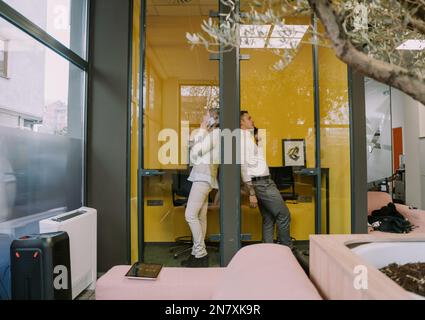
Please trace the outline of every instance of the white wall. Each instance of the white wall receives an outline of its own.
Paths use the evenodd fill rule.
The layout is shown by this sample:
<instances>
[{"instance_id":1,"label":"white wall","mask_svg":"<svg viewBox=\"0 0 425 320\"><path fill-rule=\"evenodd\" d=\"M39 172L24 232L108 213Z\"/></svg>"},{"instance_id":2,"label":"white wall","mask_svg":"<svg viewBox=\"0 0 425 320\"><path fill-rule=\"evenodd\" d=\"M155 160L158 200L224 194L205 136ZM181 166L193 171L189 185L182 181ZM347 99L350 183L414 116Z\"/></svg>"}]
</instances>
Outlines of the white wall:
<instances>
[{"instance_id":1,"label":"white wall","mask_svg":"<svg viewBox=\"0 0 425 320\"><path fill-rule=\"evenodd\" d=\"M397 128L402 127L403 143L403 148L405 145L405 125L404 104L405 94L402 92L394 88L391 88L391 104L392 124L392 128ZM404 154L404 149L403 152Z\"/></svg>"},{"instance_id":2,"label":"white wall","mask_svg":"<svg viewBox=\"0 0 425 320\"><path fill-rule=\"evenodd\" d=\"M421 138L425 138L425 107L424 109L422 104L421 107L419 109L419 137Z\"/></svg>"},{"instance_id":3,"label":"white wall","mask_svg":"<svg viewBox=\"0 0 425 320\"><path fill-rule=\"evenodd\" d=\"M403 104L405 121L405 147L406 181L406 202L407 204L416 206L423 209L425 202L425 198L423 195L422 188L425 192L425 169L423 163L425 160L425 152L421 152L421 141L419 138L419 124L424 121L419 118L419 108L425 108L421 104L404 94Z\"/></svg>"},{"instance_id":4,"label":"white wall","mask_svg":"<svg viewBox=\"0 0 425 320\"><path fill-rule=\"evenodd\" d=\"M41 28L46 29L47 19L46 20L47 12L47 0L4 0L4 2L16 10L20 13L27 17L33 22Z\"/></svg>"}]
</instances>

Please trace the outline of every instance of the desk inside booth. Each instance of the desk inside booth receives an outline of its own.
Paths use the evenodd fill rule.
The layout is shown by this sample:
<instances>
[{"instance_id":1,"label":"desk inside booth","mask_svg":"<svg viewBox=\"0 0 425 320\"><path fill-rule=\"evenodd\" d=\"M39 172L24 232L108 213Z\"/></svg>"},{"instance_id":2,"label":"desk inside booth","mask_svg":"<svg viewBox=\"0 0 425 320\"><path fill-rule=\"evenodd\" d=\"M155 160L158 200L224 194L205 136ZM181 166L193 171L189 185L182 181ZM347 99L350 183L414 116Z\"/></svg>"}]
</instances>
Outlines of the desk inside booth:
<instances>
[{"instance_id":1,"label":"desk inside booth","mask_svg":"<svg viewBox=\"0 0 425 320\"><path fill-rule=\"evenodd\" d=\"M185 204L190 191L191 183L186 180L191 170L183 169L168 169L166 170L149 170L144 176L144 240L148 243L169 243L174 242L176 238L183 236L187 236L191 234L189 227L185 219ZM214 200L215 190L210 193L208 212L208 224L207 235L216 234L220 234L219 215L219 206L214 204ZM132 205L137 207L137 199L134 199Z\"/></svg>"},{"instance_id":2,"label":"desk inside booth","mask_svg":"<svg viewBox=\"0 0 425 320\"><path fill-rule=\"evenodd\" d=\"M190 171L176 169L172 170L151 171L152 174L144 179L144 192L145 242L162 242L167 243L174 242L177 237L190 235L190 230L185 219L185 207L184 202L177 201L185 196L176 194L176 178L180 179L180 182L184 184ZM282 184L278 177L274 173L282 167L270 167L271 174L280 190L291 213L291 236L297 240L308 240L310 234L315 234L315 181L316 171L305 171L293 170L293 186ZM241 192L241 230L244 240L251 241L261 241L262 235L262 220L259 210L250 208L247 195ZM212 190L210 197L207 218L207 239L215 240L220 233L220 205L214 203L216 191ZM322 167L322 233L329 231L329 169ZM289 200L285 194L289 193L296 196ZM132 206L137 206L137 200L133 200ZM187 185L182 188L187 190Z\"/></svg>"},{"instance_id":3,"label":"desk inside booth","mask_svg":"<svg viewBox=\"0 0 425 320\"><path fill-rule=\"evenodd\" d=\"M316 179L317 171L313 169L308 169L300 170L289 167L270 167L271 176L282 195L291 214L291 236L297 240L308 240L310 234L315 234L315 219L316 203L315 199ZM261 241L261 236L262 232L261 228L262 224L261 215L258 209L253 209L249 208L248 198L244 197L241 202L242 234L251 233L253 241ZM322 168L322 223L321 233L329 233L329 168Z\"/></svg>"}]
</instances>

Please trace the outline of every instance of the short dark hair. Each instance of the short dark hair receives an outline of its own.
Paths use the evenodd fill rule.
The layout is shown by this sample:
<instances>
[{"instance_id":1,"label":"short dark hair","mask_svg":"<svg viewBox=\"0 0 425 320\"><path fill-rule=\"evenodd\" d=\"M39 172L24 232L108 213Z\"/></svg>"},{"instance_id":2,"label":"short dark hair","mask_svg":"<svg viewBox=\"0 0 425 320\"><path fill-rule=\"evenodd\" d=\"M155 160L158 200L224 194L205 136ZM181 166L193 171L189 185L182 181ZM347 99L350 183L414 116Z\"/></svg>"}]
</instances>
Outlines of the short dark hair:
<instances>
[{"instance_id":1,"label":"short dark hair","mask_svg":"<svg viewBox=\"0 0 425 320\"><path fill-rule=\"evenodd\" d=\"M240 117L241 119L244 115L250 113L246 110L241 110L240 113Z\"/></svg>"}]
</instances>

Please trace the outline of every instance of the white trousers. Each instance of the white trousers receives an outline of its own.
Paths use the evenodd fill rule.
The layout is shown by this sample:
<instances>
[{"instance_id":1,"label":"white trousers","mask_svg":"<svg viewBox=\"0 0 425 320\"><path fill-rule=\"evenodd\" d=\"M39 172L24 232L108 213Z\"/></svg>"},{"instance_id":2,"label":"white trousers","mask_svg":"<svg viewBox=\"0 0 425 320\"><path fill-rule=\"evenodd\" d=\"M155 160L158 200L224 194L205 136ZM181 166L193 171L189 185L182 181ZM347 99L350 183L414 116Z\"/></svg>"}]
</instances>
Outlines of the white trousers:
<instances>
[{"instance_id":1,"label":"white trousers","mask_svg":"<svg viewBox=\"0 0 425 320\"><path fill-rule=\"evenodd\" d=\"M212 188L208 182L201 182L195 181L192 185L187 204L185 215L186 220L188 223L192 233L193 242L192 253L196 258L201 258L207 255L205 240L207 226L208 196Z\"/></svg>"}]
</instances>

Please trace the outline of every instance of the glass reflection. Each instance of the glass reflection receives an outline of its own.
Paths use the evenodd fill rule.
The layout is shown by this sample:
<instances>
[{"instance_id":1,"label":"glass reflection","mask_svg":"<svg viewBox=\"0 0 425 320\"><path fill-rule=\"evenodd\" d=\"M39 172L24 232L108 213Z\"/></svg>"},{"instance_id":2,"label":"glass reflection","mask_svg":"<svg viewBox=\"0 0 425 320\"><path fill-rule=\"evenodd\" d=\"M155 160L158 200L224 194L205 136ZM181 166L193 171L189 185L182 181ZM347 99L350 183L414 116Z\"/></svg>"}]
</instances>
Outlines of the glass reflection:
<instances>
[{"instance_id":1,"label":"glass reflection","mask_svg":"<svg viewBox=\"0 0 425 320\"><path fill-rule=\"evenodd\" d=\"M23 15L64 45L78 54L83 58L86 58L86 52L87 12L88 0L4 0L4 2Z\"/></svg>"},{"instance_id":2,"label":"glass reflection","mask_svg":"<svg viewBox=\"0 0 425 320\"><path fill-rule=\"evenodd\" d=\"M144 103L141 109L144 123L143 131L144 165L145 175L143 180L144 200L144 220L145 260L164 264L170 266L181 266L194 252L192 233L189 227L187 209L190 205L189 198L194 181L190 181L189 177L193 168L188 161L190 153L190 137L194 130L199 128L208 109L219 109L218 62L209 60L209 53L203 48L191 48L186 39L186 33L200 32L202 21L208 18L210 10L217 10L218 2L205 1L193 2L178 6L171 3L147 1L145 79L143 91ZM216 243L219 238L219 211L217 191L213 189L206 198L206 231L203 223L202 232L206 239L209 258L207 266L219 266L219 255ZM202 211L201 221L205 216Z\"/></svg>"},{"instance_id":3,"label":"glass reflection","mask_svg":"<svg viewBox=\"0 0 425 320\"><path fill-rule=\"evenodd\" d=\"M241 110L248 110L254 120L257 127L266 131L266 161L270 169L270 174L289 210L291 215L291 236L297 240L308 240L309 235L315 233L315 196L314 177L304 176L298 173L301 168L285 165L283 146L283 140L294 139L303 139L306 146L305 150L306 166L310 168L315 167L314 98L312 56L312 46L301 42L310 22L308 17L292 17L285 20L286 28L272 26L267 34L267 43L263 49L253 49L241 48L241 54L248 54L250 59L241 63ZM242 233L251 241L262 241L264 237L262 226L265 219L258 210L249 207L249 197L248 193L243 193L241 200L241 215ZM278 71L272 68L278 57L271 48L285 48L291 44L291 48L298 47L298 51L292 62L282 70ZM278 242L282 241L276 232L274 240Z\"/></svg>"},{"instance_id":4,"label":"glass reflection","mask_svg":"<svg viewBox=\"0 0 425 320\"><path fill-rule=\"evenodd\" d=\"M0 299L10 299L10 285L9 252L11 241L21 236L39 232L38 222L42 219L81 207L83 192L83 112L85 96L85 73L4 20L0 18L0 39L7 39L7 45L2 47L3 62L2 67L3 73L0 77L0 260Z\"/></svg>"},{"instance_id":5,"label":"glass reflection","mask_svg":"<svg viewBox=\"0 0 425 320\"><path fill-rule=\"evenodd\" d=\"M8 78L0 78L0 132L0 161L1 165L0 196L1 201L0 222L46 211L55 208L64 207L68 210L79 208L82 202L82 173L84 80L84 73L56 54L46 48L4 20L0 19L0 34L7 36L9 44Z\"/></svg>"}]
</instances>

